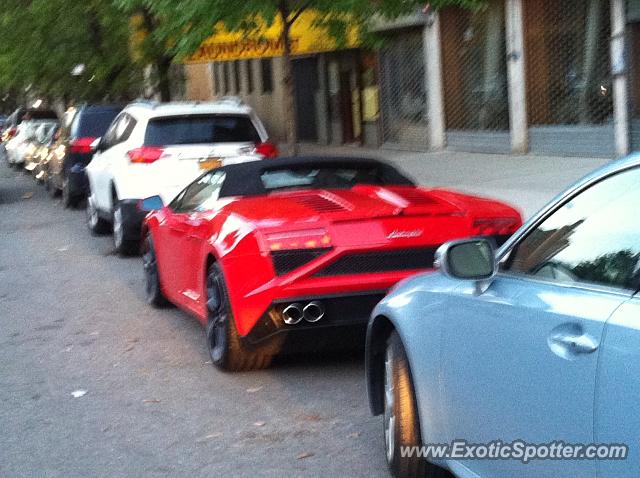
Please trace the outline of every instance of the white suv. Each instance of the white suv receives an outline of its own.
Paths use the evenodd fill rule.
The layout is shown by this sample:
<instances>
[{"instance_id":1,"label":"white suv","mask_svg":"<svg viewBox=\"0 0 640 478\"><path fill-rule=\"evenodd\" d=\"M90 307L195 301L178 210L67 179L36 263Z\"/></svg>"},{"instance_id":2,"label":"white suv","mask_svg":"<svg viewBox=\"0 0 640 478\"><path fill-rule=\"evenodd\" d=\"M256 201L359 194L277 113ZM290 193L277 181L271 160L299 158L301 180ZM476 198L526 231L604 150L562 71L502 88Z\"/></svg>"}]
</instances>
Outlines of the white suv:
<instances>
[{"instance_id":1,"label":"white suv","mask_svg":"<svg viewBox=\"0 0 640 478\"><path fill-rule=\"evenodd\" d=\"M122 255L138 253L141 226L144 215L137 207L139 199L159 195L166 205L185 187L207 170L221 165L262 159L277 156L277 150L269 140L266 130L251 108L236 99L226 99L212 103L169 103L161 104L148 102L134 103L128 106L116 117L104 136L93 143L95 154L86 169L90 188L87 201L88 226L93 234L103 234L112 229L116 251Z\"/></svg>"}]
</instances>

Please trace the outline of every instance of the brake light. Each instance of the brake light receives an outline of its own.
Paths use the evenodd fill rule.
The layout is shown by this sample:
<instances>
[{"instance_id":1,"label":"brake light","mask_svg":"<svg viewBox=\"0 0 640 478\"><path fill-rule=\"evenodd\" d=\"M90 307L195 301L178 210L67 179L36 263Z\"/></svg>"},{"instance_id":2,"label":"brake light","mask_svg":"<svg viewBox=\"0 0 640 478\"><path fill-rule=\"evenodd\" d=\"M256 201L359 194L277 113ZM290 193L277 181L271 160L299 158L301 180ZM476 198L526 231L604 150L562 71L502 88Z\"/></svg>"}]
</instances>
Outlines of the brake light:
<instances>
[{"instance_id":1,"label":"brake light","mask_svg":"<svg viewBox=\"0 0 640 478\"><path fill-rule=\"evenodd\" d=\"M313 229L309 230L289 231L286 232L266 234L265 238L267 242L270 251L274 251L298 249L311 249L331 247L331 239L327 232L323 229Z\"/></svg>"},{"instance_id":2,"label":"brake light","mask_svg":"<svg viewBox=\"0 0 640 478\"><path fill-rule=\"evenodd\" d=\"M3 136L3 141L8 141L14 137L17 132L17 128L13 127L6 130Z\"/></svg>"},{"instance_id":3,"label":"brake light","mask_svg":"<svg viewBox=\"0 0 640 478\"><path fill-rule=\"evenodd\" d=\"M254 149L254 153L261 155L266 158L274 158L278 156L278 152L277 148L273 143L269 142L260 142L262 143L257 143Z\"/></svg>"},{"instance_id":4,"label":"brake light","mask_svg":"<svg viewBox=\"0 0 640 478\"><path fill-rule=\"evenodd\" d=\"M70 141L70 152L73 153L84 154L88 154L92 152L91 145L94 142L96 138L92 137L85 137L81 138L77 138Z\"/></svg>"},{"instance_id":5,"label":"brake light","mask_svg":"<svg viewBox=\"0 0 640 478\"><path fill-rule=\"evenodd\" d=\"M480 218L473 221L473 235L482 236L504 235L513 234L518 229L521 224L521 221L515 218Z\"/></svg>"},{"instance_id":6,"label":"brake light","mask_svg":"<svg viewBox=\"0 0 640 478\"><path fill-rule=\"evenodd\" d=\"M156 147L141 147L129 151L127 154L129 158L131 163L145 164L149 164L161 159L164 153L164 149Z\"/></svg>"}]
</instances>

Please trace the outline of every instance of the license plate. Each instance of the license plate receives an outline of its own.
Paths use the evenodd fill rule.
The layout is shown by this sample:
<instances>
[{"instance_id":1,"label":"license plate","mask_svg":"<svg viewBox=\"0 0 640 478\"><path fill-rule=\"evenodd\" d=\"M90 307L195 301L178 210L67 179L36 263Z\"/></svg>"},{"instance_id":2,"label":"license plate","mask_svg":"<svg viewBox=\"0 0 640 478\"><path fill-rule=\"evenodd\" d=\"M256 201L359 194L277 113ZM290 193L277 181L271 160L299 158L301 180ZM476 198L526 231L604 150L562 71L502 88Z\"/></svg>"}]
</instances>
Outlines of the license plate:
<instances>
[{"instance_id":1,"label":"license plate","mask_svg":"<svg viewBox=\"0 0 640 478\"><path fill-rule=\"evenodd\" d=\"M222 164L222 160L218 158L206 158L208 159L203 159L199 160L199 168L202 170L209 170L219 168Z\"/></svg>"}]
</instances>

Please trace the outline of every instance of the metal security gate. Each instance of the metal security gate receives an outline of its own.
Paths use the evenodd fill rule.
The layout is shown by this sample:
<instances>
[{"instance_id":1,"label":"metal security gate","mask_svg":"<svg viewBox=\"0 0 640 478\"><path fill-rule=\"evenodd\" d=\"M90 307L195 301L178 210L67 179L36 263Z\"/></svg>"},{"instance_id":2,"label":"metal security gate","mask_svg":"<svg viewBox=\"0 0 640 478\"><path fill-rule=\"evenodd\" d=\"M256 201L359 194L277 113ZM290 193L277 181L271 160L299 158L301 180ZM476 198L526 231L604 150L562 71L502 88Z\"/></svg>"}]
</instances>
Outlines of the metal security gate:
<instances>
[{"instance_id":1,"label":"metal security gate","mask_svg":"<svg viewBox=\"0 0 640 478\"><path fill-rule=\"evenodd\" d=\"M529 149L535 153L614 157L615 145L613 121L612 80L610 70L610 5L608 0L525 0L525 51L529 132Z\"/></svg>"},{"instance_id":2,"label":"metal security gate","mask_svg":"<svg viewBox=\"0 0 640 478\"><path fill-rule=\"evenodd\" d=\"M637 54L640 50L640 0L628 0L627 5L627 28L628 32L627 39L627 51L631 52L627 57L630 64L629 88L630 110L631 119L630 122L630 147L632 151L640 151L640 55Z\"/></svg>"},{"instance_id":3,"label":"metal security gate","mask_svg":"<svg viewBox=\"0 0 640 478\"><path fill-rule=\"evenodd\" d=\"M422 35L422 28L399 31L389 34L380 53L380 84L381 92L380 96L382 141L387 146L421 150L428 150L428 116L425 86L425 64Z\"/></svg>"},{"instance_id":4,"label":"metal security gate","mask_svg":"<svg viewBox=\"0 0 640 478\"><path fill-rule=\"evenodd\" d=\"M474 12L457 8L447 8L442 11L441 18L443 74L447 144L449 149L508 153L510 149L508 89L506 56L505 21L505 0L490 0L480 9Z\"/></svg>"}]
</instances>

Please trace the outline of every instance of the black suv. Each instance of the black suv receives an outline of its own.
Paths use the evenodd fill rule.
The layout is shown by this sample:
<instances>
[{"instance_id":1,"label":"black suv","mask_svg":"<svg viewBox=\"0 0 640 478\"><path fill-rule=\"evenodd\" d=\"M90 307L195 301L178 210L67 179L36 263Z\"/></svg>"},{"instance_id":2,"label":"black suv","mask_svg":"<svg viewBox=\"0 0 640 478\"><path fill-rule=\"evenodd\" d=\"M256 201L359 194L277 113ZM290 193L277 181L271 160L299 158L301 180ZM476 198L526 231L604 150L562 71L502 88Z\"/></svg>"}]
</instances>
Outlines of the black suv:
<instances>
[{"instance_id":1,"label":"black suv","mask_svg":"<svg viewBox=\"0 0 640 478\"><path fill-rule=\"evenodd\" d=\"M84 169L93 157L91 145L97 138L102 137L115 117L119 114L123 107L115 105L85 105L74 111L69 112L64 119L60 135L55 145L51 149L55 153L50 154L45 170L45 183L52 198L62 192L62 202L65 207L76 207L81 200L85 197L87 188L87 181Z\"/></svg>"}]
</instances>

